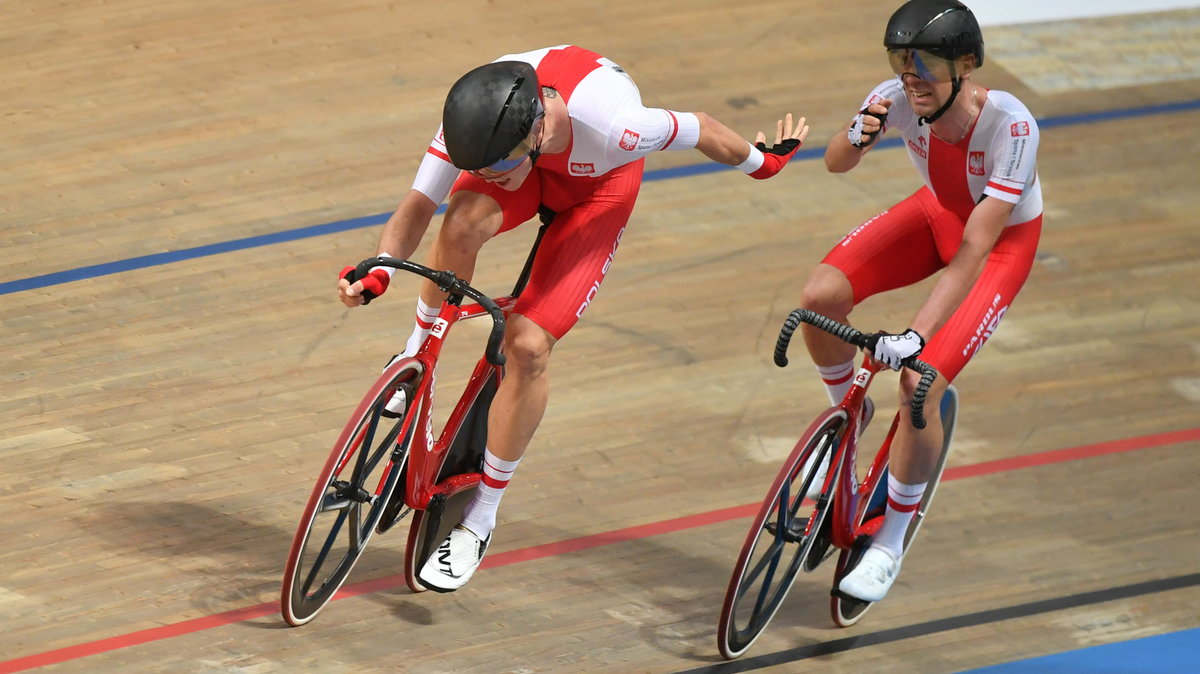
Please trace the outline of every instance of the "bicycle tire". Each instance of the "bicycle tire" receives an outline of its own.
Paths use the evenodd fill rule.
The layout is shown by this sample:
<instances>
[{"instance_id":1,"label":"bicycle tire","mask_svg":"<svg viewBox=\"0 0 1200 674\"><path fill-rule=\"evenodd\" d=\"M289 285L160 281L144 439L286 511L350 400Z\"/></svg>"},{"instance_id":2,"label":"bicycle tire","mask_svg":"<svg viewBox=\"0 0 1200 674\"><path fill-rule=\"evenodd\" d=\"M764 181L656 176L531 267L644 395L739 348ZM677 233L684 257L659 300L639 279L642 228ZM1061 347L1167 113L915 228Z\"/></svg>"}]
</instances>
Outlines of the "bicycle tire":
<instances>
[{"instance_id":1,"label":"bicycle tire","mask_svg":"<svg viewBox=\"0 0 1200 674\"><path fill-rule=\"evenodd\" d=\"M407 461L409 446L416 424L408 421L414 416L413 405L399 417L383 417L384 406L399 386L408 387L410 401L423 376L423 369L418 361L408 357L390 365L366 394L345 426L319 475L303 512L289 552L281 590L282 615L289 625L298 626L311 621L343 585L376 529L387 503L399 484ZM407 423L408 431L401 437Z\"/></svg>"},{"instance_id":2,"label":"bicycle tire","mask_svg":"<svg viewBox=\"0 0 1200 674\"><path fill-rule=\"evenodd\" d=\"M835 453L848 424L847 412L837 407L826 410L814 420L781 467L748 531L725 594L718 627L718 647L724 658L733 659L744 653L760 635L777 611L791 587L827 516L833 491L836 487L838 466L831 466L826 489L816 501L805 499L813 475L801 474L810 455L817 455L812 465L819 465L825 452Z\"/></svg>"},{"instance_id":3,"label":"bicycle tire","mask_svg":"<svg viewBox=\"0 0 1200 674\"><path fill-rule=\"evenodd\" d=\"M943 474L951 446L957 419L958 395L956 388L949 385L940 402L940 411L943 428L943 446L919 507L905 535L904 552L906 556L926 516ZM873 604L843 594L838 590L841 580L855 566L870 543L869 536L860 536L849 550L843 550L839 556L831 594L830 611L834 623L840 627L849 627L859 622ZM875 488L886 490L886 470ZM864 513L864 518L870 513Z\"/></svg>"}]
</instances>

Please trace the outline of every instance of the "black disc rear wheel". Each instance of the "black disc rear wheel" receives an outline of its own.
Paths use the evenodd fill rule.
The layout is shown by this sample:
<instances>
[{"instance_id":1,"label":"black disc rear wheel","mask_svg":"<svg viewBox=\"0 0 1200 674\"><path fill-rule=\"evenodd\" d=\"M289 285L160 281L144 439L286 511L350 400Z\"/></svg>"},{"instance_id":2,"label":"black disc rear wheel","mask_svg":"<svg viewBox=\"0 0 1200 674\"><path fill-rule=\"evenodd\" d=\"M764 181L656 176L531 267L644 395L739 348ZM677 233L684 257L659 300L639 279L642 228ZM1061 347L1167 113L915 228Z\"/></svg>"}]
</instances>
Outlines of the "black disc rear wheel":
<instances>
[{"instance_id":1,"label":"black disc rear wheel","mask_svg":"<svg viewBox=\"0 0 1200 674\"><path fill-rule=\"evenodd\" d=\"M908 553L913 541L925 518L935 494L946 465L956 424L958 405L958 396L956 388L950 385L943 395L940 405L940 412L943 429L943 446L919 507L910 524L905 536L904 555ZM856 565L870 543L870 537L861 536L850 550L845 550L839 555L831 596L831 617L837 626L848 627L859 622L873 604L841 593L838 589L841 581ZM886 502L886 471L883 472L869 503ZM879 514L868 507L863 520Z\"/></svg>"}]
</instances>

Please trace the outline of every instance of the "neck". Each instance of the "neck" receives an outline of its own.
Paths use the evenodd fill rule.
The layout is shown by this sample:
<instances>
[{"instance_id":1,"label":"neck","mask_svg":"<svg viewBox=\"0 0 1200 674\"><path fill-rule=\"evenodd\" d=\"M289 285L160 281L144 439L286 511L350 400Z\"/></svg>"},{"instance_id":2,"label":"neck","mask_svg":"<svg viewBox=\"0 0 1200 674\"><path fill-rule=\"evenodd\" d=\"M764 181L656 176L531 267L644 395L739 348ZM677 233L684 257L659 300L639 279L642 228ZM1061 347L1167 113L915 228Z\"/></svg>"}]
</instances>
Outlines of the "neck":
<instances>
[{"instance_id":1,"label":"neck","mask_svg":"<svg viewBox=\"0 0 1200 674\"><path fill-rule=\"evenodd\" d=\"M958 102L939 119L931 125L931 131L941 140L951 143L956 143L965 138L971 126L977 117L980 109L979 88L968 80L962 88Z\"/></svg>"},{"instance_id":2,"label":"neck","mask_svg":"<svg viewBox=\"0 0 1200 674\"><path fill-rule=\"evenodd\" d=\"M570 145L572 132L569 115L565 103L555 90L545 86L543 90L543 96L545 111L545 127L541 150L541 154L556 154L566 151Z\"/></svg>"}]
</instances>

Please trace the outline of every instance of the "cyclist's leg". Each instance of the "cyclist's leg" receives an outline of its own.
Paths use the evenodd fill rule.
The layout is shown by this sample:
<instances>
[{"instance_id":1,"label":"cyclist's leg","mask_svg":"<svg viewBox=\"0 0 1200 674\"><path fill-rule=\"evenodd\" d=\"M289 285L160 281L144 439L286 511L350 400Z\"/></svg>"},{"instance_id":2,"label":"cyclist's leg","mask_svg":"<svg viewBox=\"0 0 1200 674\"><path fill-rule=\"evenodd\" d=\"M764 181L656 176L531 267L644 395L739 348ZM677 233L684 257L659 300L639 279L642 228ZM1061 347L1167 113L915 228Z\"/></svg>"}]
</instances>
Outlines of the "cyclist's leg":
<instances>
[{"instance_id":1,"label":"cyclist's leg","mask_svg":"<svg viewBox=\"0 0 1200 674\"><path fill-rule=\"evenodd\" d=\"M641 176L641 161L613 172L581 195L566 195L560 180L553 176L543 176L543 195L556 213L553 223L544 234L526 286L510 318L505 337L506 371L492 404L488 430L489 450L503 461L517 461L522 457L545 411L549 389L548 363L553 347L574 325L604 279L634 204ZM580 201L569 205L569 196Z\"/></svg>"},{"instance_id":2,"label":"cyclist's leg","mask_svg":"<svg viewBox=\"0 0 1200 674\"><path fill-rule=\"evenodd\" d=\"M978 279L960 306L942 328L930 338L920 357L937 369L940 374L927 397L925 410L928 426L919 432L909 422L900 424L892 447L891 464L893 472L904 482L924 481L932 470L942 443L939 404L944 391L997 328L1026 279L1033 263L1041 226L1041 217L1035 220L1006 228L995 244ZM901 404L907 406L910 401L919 376L907 370L902 378Z\"/></svg>"},{"instance_id":3,"label":"cyclist's leg","mask_svg":"<svg viewBox=\"0 0 1200 674\"><path fill-rule=\"evenodd\" d=\"M484 454L509 468L504 474L510 478L545 413L549 390L548 361L554 345L576 323L605 276L631 211L640 185L642 162L636 162L587 185L587 192L571 194L572 185L559 185L556 176L542 174L543 200L558 214L543 236L528 283L510 317L505 336L506 367L488 416L488 446ZM477 568L490 541L490 531L479 531L495 524L495 512L507 483L485 482L464 512L464 525L456 528L422 570L420 580L432 589L451 590L463 586ZM442 559L450 559L450 565L440 565Z\"/></svg>"},{"instance_id":4,"label":"cyclist's leg","mask_svg":"<svg viewBox=\"0 0 1200 674\"><path fill-rule=\"evenodd\" d=\"M940 461L944 436L940 415L940 402L948 386L995 329L1027 277L1032 265L1040 230L1040 217L1034 221L1007 228L995 245L978 280L951 319L933 336L922 354L922 359L934 366L941 374L930 389L925 408L927 427L921 430L915 429L906 415L902 415L890 453L888 511L883 523L860 567L843 581L842 590L865 599L878 600L880 591L885 593L898 573L910 522ZM902 410L909 406L919 376L907 370L902 376L900 401ZM871 598L863 595L865 585L873 585ZM884 551L891 559L879 556Z\"/></svg>"},{"instance_id":5,"label":"cyclist's leg","mask_svg":"<svg viewBox=\"0 0 1200 674\"><path fill-rule=\"evenodd\" d=\"M547 206L557 213L552 224L545 232L531 270L529 280L514 309L505 340L508 363L505 377L492 404L493 414L489 416L489 444L497 456L510 461L521 458L545 410L549 387L547 364L554 345L575 325L603 282L633 208L642 176L642 161L619 168L592 184L584 183L586 191L571 193L577 184L553 175L543 175L543 197Z\"/></svg>"},{"instance_id":6,"label":"cyclist's leg","mask_svg":"<svg viewBox=\"0 0 1200 674\"><path fill-rule=\"evenodd\" d=\"M861 224L842 239L816 268L803 289L801 306L845 323L853 307L866 298L881 292L910 285L930 275L942 266L928 222L928 202L934 199L928 188L922 188L908 198ZM850 385L856 348L808 324L801 327L806 346L825 383L832 401L838 402Z\"/></svg>"},{"instance_id":7,"label":"cyclist's leg","mask_svg":"<svg viewBox=\"0 0 1200 674\"><path fill-rule=\"evenodd\" d=\"M453 271L458 276L469 281L472 277L479 251L485 243L499 232L508 230L532 218L537 213L539 184L537 172L533 172L516 191L508 191L465 172L460 175L451 192L442 225L430 248L426 264L433 269ZM446 294L430 281L423 280L417 302L413 329L403 349L391 362L406 356L413 356L431 331ZM403 391L398 391L386 407L389 417L402 413L407 403Z\"/></svg>"},{"instance_id":8,"label":"cyclist's leg","mask_svg":"<svg viewBox=\"0 0 1200 674\"><path fill-rule=\"evenodd\" d=\"M453 271L457 276L469 281L473 276L478 254L483 245L498 233L509 230L533 218L536 214L539 203L540 179L537 171L532 171L518 189L510 191L465 172L461 174L451 191L442 224L430 247L426 264L433 269ZM416 314L416 324L404 351L404 355L413 355L432 328L432 323L446 294L426 279L421 285Z\"/></svg>"}]
</instances>

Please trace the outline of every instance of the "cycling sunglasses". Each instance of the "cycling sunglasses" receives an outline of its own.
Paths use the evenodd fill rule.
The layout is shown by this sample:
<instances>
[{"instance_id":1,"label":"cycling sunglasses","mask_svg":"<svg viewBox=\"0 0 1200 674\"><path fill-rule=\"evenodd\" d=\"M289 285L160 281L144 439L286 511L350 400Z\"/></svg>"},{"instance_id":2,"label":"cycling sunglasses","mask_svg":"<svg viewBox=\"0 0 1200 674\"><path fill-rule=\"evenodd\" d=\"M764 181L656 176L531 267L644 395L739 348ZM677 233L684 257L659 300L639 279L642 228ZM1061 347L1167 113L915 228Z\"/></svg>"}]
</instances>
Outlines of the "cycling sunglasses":
<instances>
[{"instance_id":1,"label":"cycling sunglasses","mask_svg":"<svg viewBox=\"0 0 1200 674\"><path fill-rule=\"evenodd\" d=\"M926 50L918 49L887 49L889 62L893 71L902 78L906 75L912 75L929 82L943 82L953 80L956 74L953 60L944 58Z\"/></svg>"},{"instance_id":2,"label":"cycling sunglasses","mask_svg":"<svg viewBox=\"0 0 1200 674\"><path fill-rule=\"evenodd\" d=\"M468 172L484 179L491 179L498 178L515 170L530 156L536 157L541 144L541 135L544 125L544 112L539 112L535 119L530 132L507 156L486 167Z\"/></svg>"}]
</instances>

